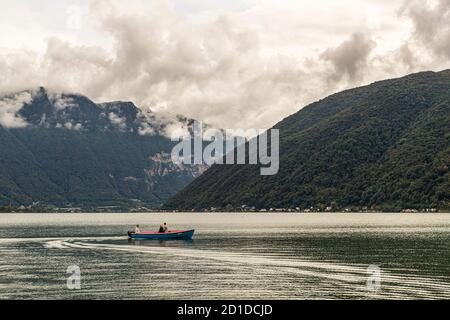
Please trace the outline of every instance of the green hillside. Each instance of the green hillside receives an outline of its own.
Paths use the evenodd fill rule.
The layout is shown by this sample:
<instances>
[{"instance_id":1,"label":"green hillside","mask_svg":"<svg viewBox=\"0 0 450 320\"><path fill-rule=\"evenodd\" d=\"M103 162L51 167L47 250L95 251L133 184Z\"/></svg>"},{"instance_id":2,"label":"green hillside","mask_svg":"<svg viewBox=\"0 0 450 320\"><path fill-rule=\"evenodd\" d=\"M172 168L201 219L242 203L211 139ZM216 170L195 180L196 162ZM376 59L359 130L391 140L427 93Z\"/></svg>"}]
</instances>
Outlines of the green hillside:
<instances>
[{"instance_id":1,"label":"green hillside","mask_svg":"<svg viewBox=\"0 0 450 320\"><path fill-rule=\"evenodd\" d=\"M450 70L440 72L425 72L380 82L335 94L308 106L277 124L275 128L280 129L280 169L278 174L273 176L260 176L259 167L250 165L214 166L166 203L165 208L183 210L216 208L234 210L244 205L259 209L280 208L322 208L331 207L335 210L366 207L378 210L398 210L406 208L450 208Z\"/></svg>"},{"instance_id":2,"label":"green hillside","mask_svg":"<svg viewBox=\"0 0 450 320\"><path fill-rule=\"evenodd\" d=\"M20 128L6 128L0 125L0 210L9 210L5 207L14 207L36 205L42 206L73 207L90 210L100 207L118 207L123 210L137 207L160 208L163 202L175 194L205 170L201 167L191 166L179 167L167 160L174 144L168 137L157 131L164 125L156 121L153 114L145 114L130 102L117 102L97 105L86 97L75 95L58 95L56 99L43 88L33 92L33 99L17 112L28 125ZM142 128L154 128L155 134L140 134ZM13 95L4 99L11 101Z\"/></svg>"}]
</instances>

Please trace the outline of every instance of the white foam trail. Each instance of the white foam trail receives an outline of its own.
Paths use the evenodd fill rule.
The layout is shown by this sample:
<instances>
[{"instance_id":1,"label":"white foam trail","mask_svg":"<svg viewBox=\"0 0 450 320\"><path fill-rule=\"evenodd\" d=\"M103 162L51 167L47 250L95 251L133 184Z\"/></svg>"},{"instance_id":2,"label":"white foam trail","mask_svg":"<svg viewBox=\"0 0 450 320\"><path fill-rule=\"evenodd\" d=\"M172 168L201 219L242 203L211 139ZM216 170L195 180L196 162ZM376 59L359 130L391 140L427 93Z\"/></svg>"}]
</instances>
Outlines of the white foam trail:
<instances>
[{"instance_id":1,"label":"white foam trail","mask_svg":"<svg viewBox=\"0 0 450 320\"><path fill-rule=\"evenodd\" d=\"M127 239L127 237L125 236L108 236L110 237L104 236L106 237L57 237L35 238L0 238L0 243L10 243L33 242L41 242L58 241L56 240L63 241L76 241L74 240L83 241L95 241L116 240Z\"/></svg>"},{"instance_id":2,"label":"white foam trail","mask_svg":"<svg viewBox=\"0 0 450 320\"><path fill-rule=\"evenodd\" d=\"M77 237L79 238L63 239L58 239L44 242L44 247L51 249L62 249L74 247L70 241L98 241L113 240L117 240L124 239L124 237L99 237L81 238Z\"/></svg>"},{"instance_id":3,"label":"white foam trail","mask_svg":"<svg viewBox=\"0 0 450 320\"><path fill-rule=\"evenodd\" d=\"M45 247L51 249L61 249L68 248L68 246L64 245L65 241L61 240L52 240L54 241L49 241L44 244Z\"/></svg>"},{"instance_id":4,"label":"white foam trail","mask_svg":"<svg viewBox=\"0 0 450 320\"><path fill-rule=\"evenodd\" d=\"M257 256L249 253L229 252L183 248L151 247L142 247L126 245L98 244L93 243L73 242L69 241L56 241L49 245L58 248L71 248L101 250L108 250L162 255L174 257L182 257L192 259L207 259L234 264L247 265L256 270L261 270L275 274L282 272L295 274L304 277L314 277L337 281L339 285L348 288L356 288L367 280L367 265L348 265L319 261L279 258L274 258L270 256ZM383 286L383 297L404 298L419 296L423 298L450 297L450 283L416 275L395 275L383 270L382 276Z\"/></svg>"}]
</instances>

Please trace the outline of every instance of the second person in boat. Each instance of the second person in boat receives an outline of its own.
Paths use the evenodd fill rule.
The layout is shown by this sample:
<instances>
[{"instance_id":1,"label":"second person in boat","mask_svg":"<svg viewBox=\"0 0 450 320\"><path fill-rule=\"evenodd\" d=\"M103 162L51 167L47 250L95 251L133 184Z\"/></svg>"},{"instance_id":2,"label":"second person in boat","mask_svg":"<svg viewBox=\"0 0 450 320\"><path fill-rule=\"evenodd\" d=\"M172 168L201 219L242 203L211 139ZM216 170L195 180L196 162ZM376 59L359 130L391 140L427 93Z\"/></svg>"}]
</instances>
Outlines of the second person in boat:
<instances>
[{"instance_id":1,"label":"second person in boat","mask_svg":"<svg viewBox=\"0 0 450 320\"><path fill-rule=\"evenodd\" d=\"M161 224L159 227L158 233L159 231L159 233L163 233L167 232L168 228L167 230L167 225L164 221L164 224Z\"/></svg>"},{"instance_id":2,"label":"second person in boat","mask_svg":"<svg viewBox=\"0 0 450 320\"><path fill-rule=\"evenodd\" d=\"M157 232L162 233L166 233L168 230L167 224L165 223L163 224L161 224L159 228L159 231Z\"/></svg>"}]
</instances>

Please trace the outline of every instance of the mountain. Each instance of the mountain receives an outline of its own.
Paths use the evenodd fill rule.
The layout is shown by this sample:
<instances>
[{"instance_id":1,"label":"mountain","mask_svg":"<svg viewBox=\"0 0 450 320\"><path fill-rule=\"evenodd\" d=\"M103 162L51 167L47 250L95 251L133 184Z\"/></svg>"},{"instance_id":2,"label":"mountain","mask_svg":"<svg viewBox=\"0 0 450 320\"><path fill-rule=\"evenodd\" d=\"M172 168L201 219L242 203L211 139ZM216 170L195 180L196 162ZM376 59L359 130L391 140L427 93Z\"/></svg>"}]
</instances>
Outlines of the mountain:
<instances>
[{"instance_id":1,"label":"mountain","mask_svg":"<svg viewBox=\"0 0 450 320\"><path fill-rule=\"evenodd\" d=\"M326 208L330 210L355 209L365 207L377 210L399 210L407 208L450 208L450 69L440 72L425 72L380 82L335 94L312 104L280 122L274 128L280 129L280 169L277 175L261 176L257 165L215 165L166 203L165 208L183 210L216 208L226 210L234 210L243 206L253 206L259 209L282 208Z\"/></svg>"},{"instance_id":2,"label":"mountain","mask_svg":"<svg viewBox=\"0 0 450 320\"><path fill-rule=\"evenodd\" d=\"M143 207L158 208L166 200L202 173L206 168L200 165L194 166L176 165L171 163L169 155L174 144L164 133L169 126L183 126L188 119L161 119L150 111L145 112L130 102L116 102L97 104L82 95L52 93L43 88L8 95L0 98L0 187L0 206L27 206L38 203L58 207L79 207L87 209L95 209L102 206L116 206L122 208Z\"/></svg>"}]
</instances>

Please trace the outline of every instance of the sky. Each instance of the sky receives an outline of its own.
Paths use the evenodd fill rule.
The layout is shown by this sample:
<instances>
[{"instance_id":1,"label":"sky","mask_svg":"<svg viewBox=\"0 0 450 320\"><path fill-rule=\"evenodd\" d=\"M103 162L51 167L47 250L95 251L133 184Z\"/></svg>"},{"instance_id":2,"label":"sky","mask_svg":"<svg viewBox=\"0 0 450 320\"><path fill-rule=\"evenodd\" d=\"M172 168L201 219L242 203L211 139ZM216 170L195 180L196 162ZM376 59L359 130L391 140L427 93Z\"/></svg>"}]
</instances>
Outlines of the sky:
<instances>
[{"instance_id":1,"label":"sky","mask_svg":"<svg viewBox=\"0 0 450 320\"><path fill-rule=\"evenodd\" d=\"M44 86L54 91L85 94L96 102L119 100L132 101L142 108L164 113L179 114L201 120L221 128L266 129L310 103L336 92L380 80L427 70L437 71L450 68L450 0L339 0L132 0L124 1L102 0L0 0L0 94Z\"/></svg>"}]
</instances>

